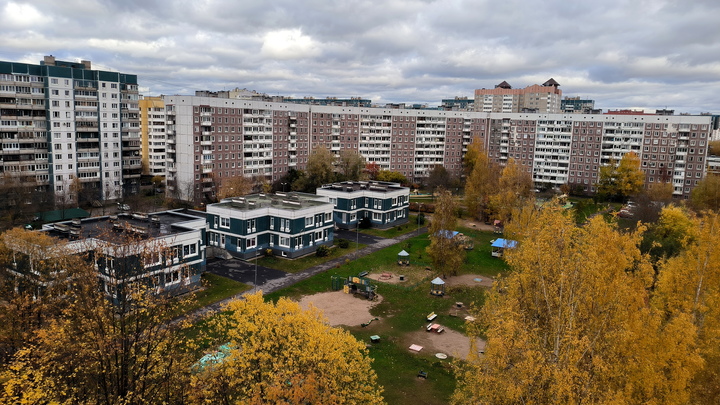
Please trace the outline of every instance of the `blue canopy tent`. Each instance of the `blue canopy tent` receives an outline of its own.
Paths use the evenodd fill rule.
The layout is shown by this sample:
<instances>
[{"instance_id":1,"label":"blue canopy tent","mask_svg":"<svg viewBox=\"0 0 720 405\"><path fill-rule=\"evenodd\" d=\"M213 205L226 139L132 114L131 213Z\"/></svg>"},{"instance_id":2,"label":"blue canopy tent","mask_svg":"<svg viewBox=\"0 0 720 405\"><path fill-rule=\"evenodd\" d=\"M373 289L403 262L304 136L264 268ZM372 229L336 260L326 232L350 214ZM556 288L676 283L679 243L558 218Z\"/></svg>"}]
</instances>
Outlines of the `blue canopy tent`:
<instances>
[{"instance_id":1,"label":"blue canopy tent","mask_svg":"<svg viewBox=\"0 0 720 405\"><path fill-rule=\"evenodd\" d=\"M491 245L492 249L492 257L502 257L505 249L511 249L517 247L517 241L500 238L494 240Z\"/></svg>"}]
</instances>

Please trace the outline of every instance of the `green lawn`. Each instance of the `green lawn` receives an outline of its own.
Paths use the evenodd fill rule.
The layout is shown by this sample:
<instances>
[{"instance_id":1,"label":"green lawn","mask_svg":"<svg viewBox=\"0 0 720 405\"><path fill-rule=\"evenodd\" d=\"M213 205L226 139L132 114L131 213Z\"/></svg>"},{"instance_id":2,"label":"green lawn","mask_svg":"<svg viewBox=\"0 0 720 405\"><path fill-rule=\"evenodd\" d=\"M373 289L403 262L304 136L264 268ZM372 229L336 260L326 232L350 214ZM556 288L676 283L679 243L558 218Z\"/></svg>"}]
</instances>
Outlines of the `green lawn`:
<instances>
[{"instance_id":1,"label":"green lawn","mask_svg":"<svg viewBox=\"0 0 720 405\"><path fill-rule=\"evenodd\" d=\"M353 241L348 248L341 248L336 244L330 251L328 256L322 257L318 257L313 254L297 259L285 259L277 256L260 258L257 265L284 271L290 273L296 273L317 265L325 263L330 260L347 255L351 258L356 250L356 245ZM368 246L360 243L357 249L361 249Z\"/></svg>"},{"instance_id":2,"label":"green lawn","mask_svg":"<svg viewBox=\"0 0 720 405\"><path fill-rule=\"evenodd\" d=\"M362 233L380 237L385 238L393 238L412 232L416 232L418 228L417 221L417 215L410 215L408 223L394 227L385 230L375 229L361 229L360 232Z\"/></svg>"},{"instance_id":3,"label":"green lawn","mask_svg":"<svg viewBox=\"0 0 720 405\"><path fill-rule=\"evenodd\" d=\"M183 305L176 315L189 312L206 306L222 300L251 289L252 287L234 280L207 272L202 274L202 281L204 289L195 293L192 300L190 300L191 304L187 305Z\"/></svg>"},{"instance_id":4,"label":"green lawn","mask_svg":"<svg viewBox=\"0 0 720 405\"><path fill-rule=\"evenodd\" d=\"M433 357L433 353L412 353L407 350L406 334L418 330L426 324L425 317L430 311L439 314L442 324L452 329L464 332L465 327L463 318L450 316L451 308L456 301L479 306L484 303L485 291L482 287L463 287L449 288L445 298L441 298L429 295L429 278L435 275L429 270L426 280L410 285L399 285L378 283L378 292L384 300L372 309L372 315L380 317L382 321L367 328L355 327L347 329L360 340L368 342L371 335L377 334L381 336L381 342L370 347L370 355L374 360L373 367L378 375L379 381L385 388L385 398L389 404L446 404L454 389L455 380L447 361L441 361ZM331 290L331 275L346 276L356 275L362 271L379 272L391 270L397 272L397 253L403 249L409 252L411 264L422 267L430 265L425 249L430 242L425 234L350 262L338 268L302 281L286 289L267 295L268 299L277 299L282 296L297 297ZM502 260L491 257L489 241L498 235L469 229L460 230L475 239L475 249L468 252L468 258L460 274L477 273L494 276L508 269ZM420 369L430 373L427 381L415 377Z\"/></svg>"}]
</instances>

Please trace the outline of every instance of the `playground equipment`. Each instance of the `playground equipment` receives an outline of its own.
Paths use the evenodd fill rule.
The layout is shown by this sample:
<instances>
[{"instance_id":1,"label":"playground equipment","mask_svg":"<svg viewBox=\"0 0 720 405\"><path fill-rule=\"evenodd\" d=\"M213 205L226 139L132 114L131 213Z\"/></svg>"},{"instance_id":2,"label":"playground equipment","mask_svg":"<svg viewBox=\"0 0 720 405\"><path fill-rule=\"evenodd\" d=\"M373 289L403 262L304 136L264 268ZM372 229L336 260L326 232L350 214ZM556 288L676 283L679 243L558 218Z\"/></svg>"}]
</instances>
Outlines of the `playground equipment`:
<instances>
[{"instance_id":1,"label":"playground equipment","mask_svg":"<svg viewBox=\"0 0 720 405\"><path fill-rule=\"evenodd\" d=\"M347 294L363 294L368 299L373 301L376 297L377 286L368 279L363 277L346 277L332 276L332 288L335 292L341 289Z\"/></svg>"}]
</instances>

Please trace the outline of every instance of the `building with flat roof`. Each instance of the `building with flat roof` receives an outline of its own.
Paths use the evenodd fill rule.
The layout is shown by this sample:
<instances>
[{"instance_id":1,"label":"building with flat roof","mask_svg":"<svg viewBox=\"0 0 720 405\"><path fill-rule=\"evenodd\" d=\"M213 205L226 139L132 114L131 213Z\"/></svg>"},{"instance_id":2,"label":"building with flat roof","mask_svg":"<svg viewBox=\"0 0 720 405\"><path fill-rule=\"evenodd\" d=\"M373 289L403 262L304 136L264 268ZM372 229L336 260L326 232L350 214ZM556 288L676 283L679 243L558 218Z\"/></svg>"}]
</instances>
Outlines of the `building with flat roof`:
<instances>
[{"instance_id":1,"label":"building with flat roof","mask_svg":"<svg viewBox=\"0 0 720 405\"><path fill-rule=\"evenodd\" d=\"M409 197L410 191L408 187L404 187L397 183L374 181L362 181L356 182L349 181L345 182L326 184L316 190L317 195L327 197L334 207L334 222L341 229L353 229L359 226L361 220L367 217L373 228L384 229L403 224L408 222L409 208Z\"/></svg>"},{"instance_id":2,"label":"building with flat roof","mask_svg":"<svg viewBox=\"0 0 720 405\"><path fill-rule=\"evenodd\" d=\"M101 282L101 288L110 296L117 298L122 286L131 283L140 283L152 287L155 293L164 293L172 295L183 293L200 286L200 274L204 271L206 262L205 251L205 235L206 217L205 213L191 210L173 210L149 214L133 213L73 220L44 225L41 231L58 239L64 248L71 252L87 254L89 260L93 261Z\"/></svg>"},{"instance_id":3,"label":"building with flat roof","mask_svg":"<svg viewBox=\"0 0 720 405\"><path fill-rule=\"evenodd\" d=\"M77 200L113 200L139 191L141 168L141 155L137 76L130 74L93 70L90 61L73 62L57 60L47 55L39 65L0 61L0 129L2 141L0 160L0 172L21 180L35 191L54 195L60 202L77 204Z\"/></svg>"},{"instance_id":4,"label":"building with flat roof","mask_svg":"<svg viewBox=\"0 0 720 405\"><path fill-rule=\"evenodd\" d=\"M295 258L315 252L320 245L332 246L334 236L333 205L324 197L310 194L292 192L271 194L255 194L242 197L224 199L220 203L207 205L208 234L207 238L209 246L218 248L232 256L244 259L252 258L265 253L265 249L271 249L274 255L290 258Z\"/></svg>"}]
</instances>

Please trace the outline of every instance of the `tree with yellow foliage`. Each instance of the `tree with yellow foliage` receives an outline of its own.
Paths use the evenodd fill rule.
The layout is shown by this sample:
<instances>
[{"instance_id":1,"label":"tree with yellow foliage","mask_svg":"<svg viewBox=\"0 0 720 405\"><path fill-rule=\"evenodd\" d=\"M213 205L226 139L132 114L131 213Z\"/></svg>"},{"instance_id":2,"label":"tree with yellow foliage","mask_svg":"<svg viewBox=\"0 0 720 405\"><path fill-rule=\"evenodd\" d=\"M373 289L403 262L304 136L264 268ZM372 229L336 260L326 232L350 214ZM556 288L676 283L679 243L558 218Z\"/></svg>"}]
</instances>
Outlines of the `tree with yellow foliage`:
<instances>
[{"instance_id":1,"label":"tree with yellow foliage","mask_svg":"<svg viewBox=\"0 0 720 405\"><path fill-rule=\"evenodd\" d=\"M478 317L480 323L470 325L471 334L486 336L487 343L484 356L474 356L460 369L458 387L453 397L455 404L587 403L610 404L633 404L640 403L675 404L688 402L690 377L700 366L701 360L693 344L697 330L688 317L679 316L667 321L649 302L648 288L653 279L653 270L638 248L640 233L624 234L598 216L582 227L577 226L571 216L553 205L535 211L535 220L527 220L522 232L518 231L519 247L506 253L506 258L513 271L495 285Z\"/></svg>"},{"instance_id":2,"label":"tree with yellow foliage","mask_svg":"<svg viewBox=\"0 0 720 405\"><path fill-rule=\"evenodd\" d=\"M214 326L216 331L228 341L231 348L228 356L218 363L206 366L193 377L193 400L199 403L248 404L272 403L277 404L336 404L346 403L383 404L382 389L377 385L375 372L371 369L366 347L343 329L330 327L320 311L312 307L308 310L303 310L298 303L282 297L277 303L265 302L260 292L232 302L227 306L228 316L218 319Z\"/></svg>"},{"instance_id":3,"label":"tree with yellow foliage","mask_svg":"<svg viewBox=\"0 0 720 405\"><path fill-rule=\"evenodd\" d=\"M645 179L645 175L640 167L640 158L635 152L629 152L624 155L619 162L611 160L609 164L600 167L600 176L598 184L598 193L606 197L624 201L628 198L638 193L642 190Z\"/></svg>"},{"instance_id":4,"label":"tree with yellow foliage","mask_svg":"<svg viewBox=\"0 0 720 405\"><path fill-rule=\"evenodd\" d=\"M218 201L226 198L243 196L251 193L254 186L254 181L251 179L241 175L229 178L225 178L221 183L217 192Z\"/></svg>"},{"instance_id":5,"label":"tree with yellow foliage","mask_svg":"<svg viewBox=\"0 0 720 405\"><path fill-rule=\"evenodd\" d=\"M703 367L694 377L692 387L692 404L715 404L720 396L720 248L720 217L714 212L698 217L688 217L674 221L682 225L675 228L675 233L686 234L687 223L692 222L691 237L682 238L684 247L680 252L663 263L660 268L655 304L668 319L689 318L697 332L697 346L703 359Z\"/></svg>"},{"instance_id":6,"label":"tree with yellow foliage","mask_svg":"<svg viewBox=\"0 0 720 405\"><path fill-rule=\"evenodd\" d=\"M464 166L467 173L465 188L464 202L470 215L478 219L485 219L489 214L490 197L498 191L498 182L500 174L500 168L488 156L479 143L473 143L468 147L468 152L464 159Z\"/></svg>"},{"instance_id":7,"label":"tree with yellow foliage","mask_svg":"<svg viewBox=\"0 0 720 405\"><path fill-rule=\"evenodd\" d=\"M530 200L534 199L532 176L527 172L512 158L510 158L501 173L498 186L496 193L490 196L490 203L496 219L505 222L509 220L514 209L522 207Z\"/></svg>"},{"instance_id":8,"label":"tree with yellow foliage","mask_svg":"<svg viewBox=\"0 0 720 405\"><path fill-rule=\"evenodd\" d=\"M696 187L692 190L690 199L691 205L696 211L709 210L720 211L720 176L718 175L708 174L704 179L700 181Z\"/></svg>"},{"instance_id":9,"label":"tree with yellow foliage","mask_svg":"<svg viewBox=\"0 0 720 405\"><path fill-rule=\"evenodd\" d=\"M432 261L434 267L436 271L444 276L449 275L455 275L466 257L466 253L458 238L452 237L452 233L455 229L457 224L457 205L450 191L441 189L438 193L434 212L430 223L429 230L430 245L426 249Z\"/></svg>"}]
</instances>

